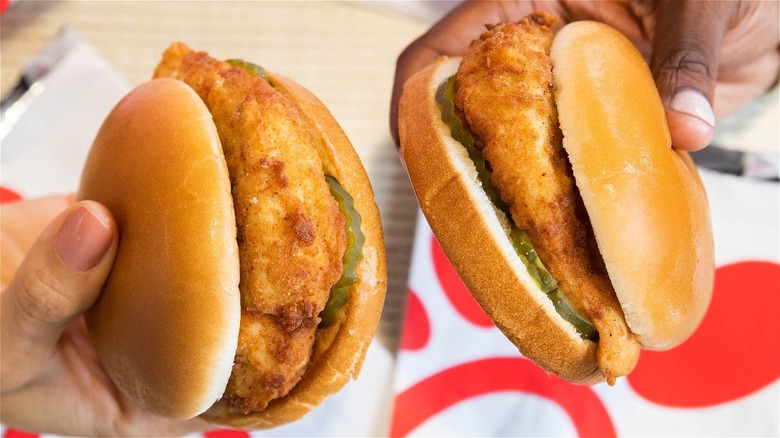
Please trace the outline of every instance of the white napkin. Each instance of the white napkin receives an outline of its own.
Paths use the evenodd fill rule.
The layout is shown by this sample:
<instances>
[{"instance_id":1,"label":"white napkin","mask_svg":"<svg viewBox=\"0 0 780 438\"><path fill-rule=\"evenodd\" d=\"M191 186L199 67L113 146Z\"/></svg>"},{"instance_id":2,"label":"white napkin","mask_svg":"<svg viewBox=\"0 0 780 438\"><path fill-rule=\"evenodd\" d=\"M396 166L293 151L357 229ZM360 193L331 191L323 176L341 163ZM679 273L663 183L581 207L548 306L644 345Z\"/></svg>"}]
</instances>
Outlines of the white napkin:
<instances>
[{"instance_id":1,"label":"white napkin","mask_svg":"<svg viewBox=\"0 0 780 438\"><path fill-rule=\"evenodd\" d=\"M98 54L94 48L82 40L72 29L65 28L57 37L74 39L74 44L40 83L40 94L34 98L2 142L2 185L20 194L24 198L33 198L53 194L74 192L77 187L86 155L102 121L111 109L130 88L128 83Z\"/></svg>"}]
</instances>

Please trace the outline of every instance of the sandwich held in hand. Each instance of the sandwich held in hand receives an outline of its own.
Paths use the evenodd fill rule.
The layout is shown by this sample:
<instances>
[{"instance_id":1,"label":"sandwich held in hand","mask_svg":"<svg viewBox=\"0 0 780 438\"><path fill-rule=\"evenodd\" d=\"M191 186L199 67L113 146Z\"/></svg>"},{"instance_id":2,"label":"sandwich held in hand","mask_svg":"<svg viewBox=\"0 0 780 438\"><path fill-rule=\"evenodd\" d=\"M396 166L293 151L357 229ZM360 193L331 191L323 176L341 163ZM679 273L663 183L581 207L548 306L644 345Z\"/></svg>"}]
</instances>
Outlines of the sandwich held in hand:
<instances>
[{"instance_id":1,"label":"sandwich held in hand","mask_svg":"<svg viewBox=\"0 0 780 438\"><path fill-rule=\"evenodd\" d=\"M166 51L151 80L131 91L108 116L95 139L84 169L78 197L103 202L115 216L121 237L115 265L99 300L86 318L99 357L118 389L142 406L156 414L183 419L200 415L212 422L238 427L272 427L298 419L358 375L381 312L386 286L386 271L381 224L369 180L350 142L324 105L300 85L243 60L220 61L177 42Z\"/></svg>"},{"instance_id":2,"label":"sandwich held in hand","mask_svg":"<svg viewBox=\"0 0 780 438\"><path fill-rule=\"evenodd\" d=\"M689 155L672 148L661 101L645 60L625 37L610 27L596 22L574 22L553 33L557 17L537 12L514 24L495 25L474 42L463 58L442 58L407 81L399 106L400 151L424 214L447 256L480 305L523 354L556 375L576 383L610 382L633 371L642 348L666 350L686 340L701 322L710 300L714 272L713 243L706 194Z\"/></svg>"}]
</instances>

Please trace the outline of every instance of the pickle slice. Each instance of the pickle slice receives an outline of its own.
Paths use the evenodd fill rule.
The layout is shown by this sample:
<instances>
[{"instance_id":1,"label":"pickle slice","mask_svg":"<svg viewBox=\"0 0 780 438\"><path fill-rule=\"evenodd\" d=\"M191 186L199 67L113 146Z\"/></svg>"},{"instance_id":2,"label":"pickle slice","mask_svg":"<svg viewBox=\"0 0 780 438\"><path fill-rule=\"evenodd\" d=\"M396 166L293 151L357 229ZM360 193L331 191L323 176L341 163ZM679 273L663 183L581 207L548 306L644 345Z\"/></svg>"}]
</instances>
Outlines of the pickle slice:
<instances>
[{"instance_id":1,"label":"pickle slice","mask_svg":"<svg viewBox=\"0 0 780 438\"><path fill-rule=\"evenodd\" d=\"M593 325L588 320L583 317L574 309L570 305L563 295L560 289L556 288L547 295L552 301L556 310L567 322L571 323L580 334L581 338L596 341L598 340L598 333Z\"/></svg>"},{"instance_id":2,"label":"pickle slice","mask_svg":"<svg viewBox=\"0 0 780 438\"><path fill-rule=\"evenodd\" d=\"M225 61L232 66L241 68L248 72L249 74L262 77L264 80L268 81L265 69L262 67L253 63L239 59L229 59Z\"/></svg>"},{"instance_id":3,"label":"pickle slice","mask_svg":"<svg viewBox=\"0 0 780 438\"><path fill-rule=\"evenodd\" d=\"M338 321L342 309L349 300L349 288L357 282L357 266L363 258L362 250L365 240L361 227L362 218L355 208L353 198L340 184L336 179L331 176L326 175L326 180L329 186L331 193L337 201L341 212L346 220L347 244L343 258L344 269L341 277L331 288L330 296L324 308L320 314L321 321L319 327L324 328L330 327Z\"/></svg>"},{"instance_id":4,"label":"pickle slice","mask_svg":"<svg viewBox=\"0 0 780 438\"><path fill-rule=\"evenodd\" d=\"M435 98L441 110L442 120L450 129L451 136L465 147L468 153L469 157L474 163L477 171L478 177L483 189L492 203L498 208L503 211L509 211L509 206L502 200L496 187L491 184L491 172L486 161L482 156L481 151L476 148L474 137L467 126L465 126L461 117L457 112L454 106L455 93L456 89L455 76L452 76L438 88Z\"/></svg>"},{"instance_id":5,"label":"pickle slice","mask_svg":"<svg viewBox=\"0 0 780 438\"><path fill-rule=\"evenodd\" d=\"M570 305L558 287L556 282L544 266L537 254L525 231L520 229L510 220L510 230L508 236L515 250L533 279L552 302L556 310L562 318L574 326L581 338L594 341L598 339L598 334L593 325L574 309ZM435 99L440 108L442 121L449 127L452 138L462 144L467 151L476 168L479 180L483 189L492 203L510 219L509 204L502 200L496 187L491 182L491 168L475 145L475 138L463 121L454 106L456 87L456 76L451 76L438 87Z\"/></svg>"},{"instance_id":6,"label":"pickle slice","mask_svg":"<svg viewBox=\"0 0 780 438\"><path fill-rule=\"evenodd\" d=\"M540 288L545 293L549 293L558 287L556 282L544 266L541 260L538 256L525 231L521 230L512 224L509 236L515 250L520 255L530 274Z\"/></svg>"}]
</instances>

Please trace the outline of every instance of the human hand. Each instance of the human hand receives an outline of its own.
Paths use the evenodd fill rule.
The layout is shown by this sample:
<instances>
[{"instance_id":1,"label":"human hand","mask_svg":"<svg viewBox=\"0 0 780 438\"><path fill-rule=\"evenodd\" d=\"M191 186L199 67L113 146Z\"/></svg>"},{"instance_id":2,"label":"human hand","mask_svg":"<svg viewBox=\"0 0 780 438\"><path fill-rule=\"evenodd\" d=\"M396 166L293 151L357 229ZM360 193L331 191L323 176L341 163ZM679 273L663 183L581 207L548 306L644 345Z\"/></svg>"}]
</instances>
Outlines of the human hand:
<instances>
[{"instance_id":1,"label":"human hand","mask_svg":"<svg viewBox=\"0 0 780 438\"><path fill-rule=\"evenodd\" d=\"M179 435L208 427L204 421L179 422L154 416L143 411L119 393L103 370L90 343L82 315L95 301L112 266L118 242L117 227L111 215L101 204L89 201L73 204L72 197L59 196L32 201L20 201L2 206L2 264L0 270L3 288L0 294L0 420L7 426L31 431L72 435Z\"/></svg>"},{"instance_id":2,"label":"human hand","mask_svg":"<svg viewBox=\"0 0 780 438\"><path fill-rule=\"evenodd\" d=\"M0 214L2 218L2 243L0 247L0 289L5 289L8 285L37 238L49 222L74 203L74 195L52 196L30 200L18 201L4 204L0 204Z\"/></svg>"},{"instance_id":3,"label":"human hand","mask_svg":"<svg viewBox=\"0 0 780 438\"><path fill-rule=\"evenodd\" d=\"M441 56L462 56L472 41L485 31L485 25L501 22L515 22L537 9L561 16L560 26L576 20L595 20L611 25L633 42L648 61L665 108L673 146L680 149L697 150L706 146L712 139L716 120L766 92L777 81L780 64L778 15L780 8L779 2L720 2L664 0L575 1L560 0L548 2L516 1L482 1L464 2L406 48L398 58L390 112L391 133L398 143L397 124L398 104L404 83L410 76Z\"/></svg>"}]
</instances>

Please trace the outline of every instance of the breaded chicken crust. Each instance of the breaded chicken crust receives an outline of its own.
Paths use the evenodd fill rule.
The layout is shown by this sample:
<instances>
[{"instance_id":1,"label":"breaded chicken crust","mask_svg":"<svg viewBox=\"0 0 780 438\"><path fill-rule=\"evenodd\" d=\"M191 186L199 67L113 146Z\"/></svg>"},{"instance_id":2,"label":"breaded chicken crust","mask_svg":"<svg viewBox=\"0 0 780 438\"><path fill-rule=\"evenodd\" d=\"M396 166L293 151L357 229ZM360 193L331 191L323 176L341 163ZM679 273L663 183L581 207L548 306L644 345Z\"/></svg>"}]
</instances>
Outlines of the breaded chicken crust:
<instances>
[{"instance_id":1,"label":"breaded chicken crust","mask_svg":"<svg viewBox=\"0 0 780 438\"><path fill-rule=\"evenodd\" d=\"M591 321L599 334L597 358L601 372L611 384L616 377L628 374L634 368L641 348L630 332L598 251L582 201L578 194L562 143L553 94L555 87L549 55L556 18L545 13L535 13L514 24L504 24L493 27L472 45L462 61L457 74L456 106L464 115L482 150L483 156L493 169L492 181L509 207L512 219L519 228L526 231L540 258L574 308Z\"/></svg>"},{"instance_id":2,"label":"breaded chicken crust","mask_svg":"<svg viewBox=\"0 0 780 438\"><path fill-rule=\"evenodd\" d=\"M331 287L341 276L343 269L342 260L346 245L345 220L327 184L316 146L319 139L297 108L263 79L179 43L169 47L155 73L155 77L171 77L184 81L196 91L206 104L212 115L220 137L231 181L236 219L240 264L240 287L242 311L238 347L231 376L224 397L233 408L243 413L263 410L269 402L287 394L302 378L311 357L320 313L328 299Z\"/></svg>"}]
</instances>

